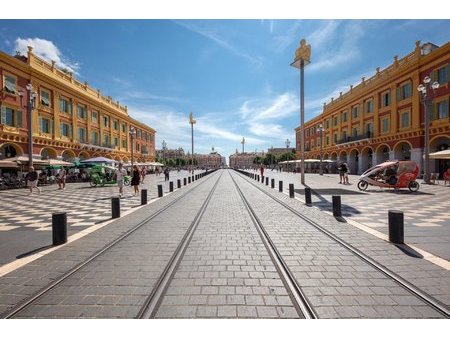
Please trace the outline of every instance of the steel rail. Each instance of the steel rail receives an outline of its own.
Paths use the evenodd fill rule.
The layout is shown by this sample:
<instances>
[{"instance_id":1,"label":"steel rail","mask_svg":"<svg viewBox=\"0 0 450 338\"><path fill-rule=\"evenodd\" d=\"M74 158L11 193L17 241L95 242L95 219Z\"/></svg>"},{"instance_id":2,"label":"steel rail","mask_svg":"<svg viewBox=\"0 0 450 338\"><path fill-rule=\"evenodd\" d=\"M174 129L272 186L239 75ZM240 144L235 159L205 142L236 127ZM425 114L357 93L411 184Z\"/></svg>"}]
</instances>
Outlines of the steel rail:
<instances>
[{"instance_id":1,"label":"steel rail","mask_svg":"<svg viewBox=\"0 0 450 338\"><path fill-rule=\"evenodd\" d=\"M302 214L284 202L273 196L249 180L244 179L244 181L253 186L278 203L329 237L341 245L377 270L420 299L447 318L450 318L450 309L444 304L432 296L428 294L391 270L386 267L362 252L358 249L332 233L320 225L318 223Z\"/></svg>"},{"instance_id":2,"label":"steel rail","mask_svg":"<svg viewBox=\"0 0 450 338\"><path fill-rule=\"evenodd\" d=\"M229 173L238 192L243 201L246 208L259 234L261 239L267 250L279 274L282 281L291 297L290 297L299 315L305 317L305 319L317 319L318 317L306 296L301 289L292 273L278 250L265 229L261 221L242 192L232 175Z\"/></svg>"},{"instance_id":3,"label":"steel rail","mask_svg":"<svg viewBox=\"0 0 450 338\"><path fill-rule=\"evenodd\" d=\"M221 177L223 173L222 172L208 195L186 232L159 278L151 293L144 303L137 315L136 318L140 319L145 318L154 318L165 295L166 291L172 280L188 246L189 245L194 234L215 191Z\"/></svg>"},{"instance_id":4,"label":"steel rail","mask_svg":"<svg viewBox=\"0 0 450 338\"><path fill-rule=\"evenodd\" d=\"M165 211L179 201L185 197L191 192L204 184L199 184L181 195L168 204L137 224L136 226L126 232L116 239L97 251L82 262L78 264L46 286L18 303L16 305L0 314L0 319L8 319L13 317L28 307L41 297L88 264L101 255L133 233L147 223ZM213 176L210 176L209 179L202 182L205 183Z\"/></svg>"}]
</instances>

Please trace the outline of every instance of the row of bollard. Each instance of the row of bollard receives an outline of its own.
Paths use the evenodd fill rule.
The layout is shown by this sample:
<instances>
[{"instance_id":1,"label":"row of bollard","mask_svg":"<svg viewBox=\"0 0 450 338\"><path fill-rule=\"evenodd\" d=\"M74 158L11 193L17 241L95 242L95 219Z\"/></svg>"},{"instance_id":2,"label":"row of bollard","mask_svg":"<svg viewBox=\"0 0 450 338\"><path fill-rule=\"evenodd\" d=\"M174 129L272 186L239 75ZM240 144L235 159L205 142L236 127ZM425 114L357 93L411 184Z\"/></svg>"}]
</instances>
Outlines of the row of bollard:
<instances>
[{"instance_id":1,"label":"row of bollard","mask_svg":"<svg viewBox=\"0 0 450 338\"><path fill-rule=\"evenodd\" d=\"M388 210L388 216L389 242L396 244L404 244L404 215L402 211L394 210ZM340 195L332 195L332 202L333 216L337 218L342 218L341 197ZM310 187L305 187L304 191L305 193L305 204L311 207L312 203L312 199L311 194L312 192ZM264 184L264 177L253 173L245 172L247 171L237 170L241 173L257 181L261 180ZM290 198L294 198L294 184L290 183L289 186L289 194ZM283 192L283 181L280 180L278 186L279 192ZM275 187L275 179L271 178L271 188L274 189ZM269 178L265 177L265 182L268 187L269 184Z\"/></svg>"},{"instance_id":2,"label":"row of bollard","mask_svg":"<svg viewBox=\"0 0 450 338\"><path fill-rule=\"evenodd\" d=\"M63 244L67 242L67 212L61 212L59 213L52 213L52 244L55 246ZM113 219L120 218L120 197L111 197L111 218ZM188 181L189 184L215 171L215 170L202 173L183 178L183 185L186 186ZM148 201L147 189L141 189L141 205L146 205ZM163 188L161 184L157 186L158 193L158 197L163 197ZM169 184L169 191L173 193L174 187L174 182L170 181ZM180 189L181 187L181 179L177 179L177 188Z\"/></svg>"}]
</instances>

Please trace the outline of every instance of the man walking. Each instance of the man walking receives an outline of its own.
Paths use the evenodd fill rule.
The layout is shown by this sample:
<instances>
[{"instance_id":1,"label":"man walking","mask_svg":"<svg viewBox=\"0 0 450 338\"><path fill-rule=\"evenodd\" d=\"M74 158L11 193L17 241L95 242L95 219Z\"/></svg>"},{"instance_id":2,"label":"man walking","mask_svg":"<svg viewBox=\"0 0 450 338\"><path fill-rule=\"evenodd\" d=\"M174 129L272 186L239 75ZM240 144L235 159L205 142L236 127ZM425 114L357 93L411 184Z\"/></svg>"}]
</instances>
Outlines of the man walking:
<instances>
[{"instance_id":1,"label":"man walking","mask_svg":"<svg viewBox=\"0 0 450 338\"><path fill-rule=\"evenodd\" d=\"M39 195L41 191L40 189L37 185L38 179L38 175L36 171L35 172L34 167L30 166L32 167L29 167L29 172L27 175L27 180L28 178L27 184L29 188L30 192L29 194L31 195L33 191L32 192L33 188L37 188Z\"/></svg>"},{"instance_id":2,"label":"man walking","mask_svg":"<svg viewBox=\"0 0 450 338\"><path fill-rule=\"evenodd\" d=\"M124 178L127 174L127 171L123 168L123 164L119 162L118 169L115 171L114 176L117 182L119 190L119 197L121 198L123 194Z\"/></svg>"},{"instance_id":3,"label":"man walking","mask_svg":"<svg viewBox=\"0 0 450 338\"><path fill-rule=\"evenodd\" d=\"M63 166L62 166L59 172L59 181L58 179L59 190L63 190L65 189L66 179L66 172Z\"/></svg>"}]
</instances>

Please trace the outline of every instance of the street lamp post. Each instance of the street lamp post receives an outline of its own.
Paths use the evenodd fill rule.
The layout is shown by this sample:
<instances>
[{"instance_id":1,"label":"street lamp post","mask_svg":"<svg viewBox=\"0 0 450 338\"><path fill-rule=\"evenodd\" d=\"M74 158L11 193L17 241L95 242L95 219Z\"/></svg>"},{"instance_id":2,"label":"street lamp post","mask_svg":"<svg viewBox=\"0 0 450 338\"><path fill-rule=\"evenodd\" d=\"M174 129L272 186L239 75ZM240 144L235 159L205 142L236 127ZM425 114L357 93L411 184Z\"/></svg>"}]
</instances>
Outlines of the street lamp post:
<instances>
[{"instance_id":1,"label":"street lamp post","mask_svg":"<svg viewBox=\"0 0 450 338\"><path fill-rule=\"evenodd\" d=\"M162 141L163 157L163 161L165 165L166 159L165 153L167 144L165 141L165 140Z\"/></svg>"},{"instance_id":2,"label":"street lamp post","mask_svg":"<svg viewBox=\"0 0 450 338\"><path fill-rule=\"evenodd\" d=\"M285 142L286 146L286 154L287 166L288 170L290 168L289 163L290 158L289 153L290 140L288 139L287 138Z\"/></svg>"},{"instance_id":3,"label":"street lamp post","mask_svg":"<svg viewBox=\"0 0 450 338\"><path fill-rule=\"evenodd\" d=\"M134 137L136 133L136 131L134 127L130 127L129 136L130 134L131 156L131 165L133 165L134 161Z\"/></svg>"},{"instance_id":4,"label":"street lamp post","mask_svg":"<svg viewBox=\"0 0 450 338\"><path fill-rule=\"evenodd\" d=\"M241 142L242 146L242 153L244 153L244 149L246 148L244 148L245 142L245 138L243 137Z\"/></svg>"},{"instance_id":5,"label":"street lamp post","mask_svg":"<svg viewBox=\"0 0 450 338\"><path fill-rule=\"evenodd\" d=\"M270 154L271 154L270 158L271 162L271 170L273 166L273 155L274 157L273 150L273 146L271 146L270 150L271 148Z\"/></svg>"},{"instance_id":6,"label":"street lamp post","mask_svg":"<svg viewBox=\"0 0 450 338\"><path fill-rule=\"evenodd\" d=\"M291 65L292 66L300 69L300 121L301 127L300 134L301 168L301 184L305 185L305 180L304 143L304 67L310 63L311 46L306 44L306 40L302 39L299 46L296 51L294 61Z\"/></svg>"},{"instance_id":7,"label":"street lamp post","mask_svg":"<svg viewBox=\"0 0 450 338\"><path fill-rule=\"evenodd\" d=\"M322 125L323 124L319 124L317 130L319 134L320 148L320 160L319 175L323 175L323 168L322 164L323 158L322 149L322 134L324 130L324 129Z\"/></svg>"},{"instance_id":8,"label":"street lamp post","mask_svg":"<svg viewBox=\"0 0 450 338\"><path fill-rule=\"evenodd\" d=\"M32 111L34 107L35 103L35 100L37 96L37 93L33 91L33 87L30 83L26 85L27 93L27 110L28 132L28 149L29 163L29 167L33 166L33 152L32 131ZM22 99L24 95L24 92L20 89L18 93L20 98L21 104L21 109L22 107Z\"/></svg>"},{"instance_id":9,"label":"street lamp post","mask_svg":"<svg viewBox=\"0 0 450 338\"><path fill-rule=\"evenodd\" d=\"M431 85L431 78L427 75L423 80L423 84L420 84L417 88L418 92L419 90L420 99L424 106L424 162L424 174L423 178L425 184L430 184L430 174L429 151L429 124L430 120L428 108L432 103L435 96L435 90L439 88L439 83L435 81Z\"/></svg>"},{"instance_id":10,"label":"street lamp post","mask_svg":"<svg viewBox=\"0 0 450 338\"><path fill-rule=\"evenodd\" d=\"M194 120L193 117L192 112L190 112L189 118L189 122L191 125L191 159L192 169L194 165L194 128L193 130L194 125L196 122L195 118Z\"/></svg>"}]
</instances>

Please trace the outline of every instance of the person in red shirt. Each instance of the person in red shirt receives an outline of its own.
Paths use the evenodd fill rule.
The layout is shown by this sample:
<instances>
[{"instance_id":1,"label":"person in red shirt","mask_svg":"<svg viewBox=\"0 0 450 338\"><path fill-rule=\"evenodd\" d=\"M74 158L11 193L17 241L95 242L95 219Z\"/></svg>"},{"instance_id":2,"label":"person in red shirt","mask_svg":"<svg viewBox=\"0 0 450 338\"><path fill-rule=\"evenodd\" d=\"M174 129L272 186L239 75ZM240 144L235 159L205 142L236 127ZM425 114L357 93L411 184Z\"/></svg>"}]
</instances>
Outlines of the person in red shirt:
<instances>
[{"instance_id":1,"label":"person in red shirt","mask_svg":"<svg viewBox=\"0 0 450 338\"><path fill-rule=\"evenodd\" d=\"M264 175L264 166L262 163L260 169L261 177L265 176Z\"/></svg>"}]
</instances>

